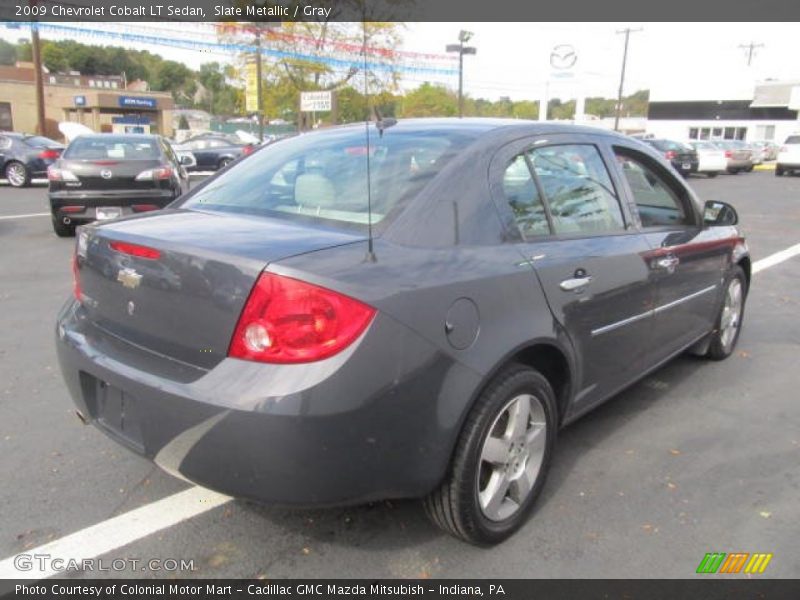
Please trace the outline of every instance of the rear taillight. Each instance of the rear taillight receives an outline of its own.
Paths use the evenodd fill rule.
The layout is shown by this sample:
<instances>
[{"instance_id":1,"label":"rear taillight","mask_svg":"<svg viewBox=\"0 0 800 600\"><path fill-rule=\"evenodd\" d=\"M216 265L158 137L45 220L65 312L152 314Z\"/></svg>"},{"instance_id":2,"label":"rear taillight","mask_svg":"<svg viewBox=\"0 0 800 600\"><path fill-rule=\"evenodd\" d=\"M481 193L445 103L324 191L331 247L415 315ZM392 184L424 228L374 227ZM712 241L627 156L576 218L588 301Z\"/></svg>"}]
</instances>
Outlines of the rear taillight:
<instances>
[{"instance_id":1,"label":"rear taillight","mask_svg":"<svg viewBox=\"0 0 800 600\"><path fill-rule=\"evenodd\" d=\"M133 204L131 207L133 211L138 212L143 212L159 210L161 208L157 205L153 204Z\"/></svg>"},{"instance_id":2,"label":"rear taillight","mask_svg":"<svg viewBox=\"0 0 800 600\"><path fill-rule=\"evenodd\" d=\"M77 254L74 254L72 261L73 283L73 294L76 300L82 303L82 292L80 284L78 258Z\"/></svg>"},{"instance_id":3,"label":"rear taillight","mask_svg":"<svg viewBox=\"0 0 800 600\"><path fill-rule=\"evenodd\" d=\"M39 153L38 156L41 159L56 159L60 157L61 151L56 149L46 149Z\"/></svg>"},{"instance_id":4,"label":"rear taillight","mask_svg":"<svg viewBox=\"0 0 800 600\"><path fill-rule=\"evenodd\" d=\"M243 147L243 153L244 155L248 155L252 153L255 149L255 147L251 145L248 145Z\"/></svg>"},{"instance_id":5,"label":"rear taillight","mask_svg":"<svg viewBox=\"0 0 800 600\"><path fill-rule=\"evenodd\" d=\"M48 179L50 181L72 181L76 182L79 181L78 177L74 175L71 171L64 169L60 169L54 166L50 166L47 171Z\"/></svg>"},{"instance_id":6,"label":"rear taillight","mask_svg":"<svg viewBox=\"0 0 800 600\"><path fill-rule=\"evenodd\" d=\"M66 205L59 208L60 211L64 213L76 213L81 212L85 210L85 205Z\"/></svg>"},{"instance_id":7,"label":"rear taillight","mask_svg":"<svg viewBox=\"0 0 800 600\"><path fill-rule=\"evenodd\" d=\"M136 176L135 180L139 181L160 180L165 180L171 178L173 174L173 170L169 167L161 167L163 168L150 169L143 171Z\"/></svg>"},{"instance_id":8,"label":"rear taillight","mask_svg":"<svg viewBox=\"0 0 800 600\"><path fill-rule=\"evenodd\" d=\"M161 252L155 248L119 241L109 242L109 247L115 251L124 254L150 260L158 260L161 256Z\"/></svg>"},{"instance_id":9,"label":"rear taillight","mask_svg":"<svg viewBox=\"0 0 800 600\"><path fill-rule=\"evenodd\" d=\"M229 347L228 356L247 360L270 363L303 363L317 361L334 355L346 348L361 335L371 322L376 312L373 308L342 294L294 279L270 273L262 273L252 290L243 309Z\"/></svg>"},{"instance_id":10,"label":"rear taillight","mask_svg":"<svg viewBox=\"0 0 800 600\"><path fill-rule=\"evenodd\" d=\"M725 153L724 152L726 158L731 158L733 154L732 151L728 150L726 150Z\"/></svg>"},{"instance_id":11,"label":"rear taillight","mask_svg":"<svg viewBox=\"0 0 800 600\"><path fill-rule=\"evenodd\" d=\"M675 158L677 155L675 151L669 150L671 151L666 151L664 156L667 160L671 160Z\"/></svg>"}]
</instances>

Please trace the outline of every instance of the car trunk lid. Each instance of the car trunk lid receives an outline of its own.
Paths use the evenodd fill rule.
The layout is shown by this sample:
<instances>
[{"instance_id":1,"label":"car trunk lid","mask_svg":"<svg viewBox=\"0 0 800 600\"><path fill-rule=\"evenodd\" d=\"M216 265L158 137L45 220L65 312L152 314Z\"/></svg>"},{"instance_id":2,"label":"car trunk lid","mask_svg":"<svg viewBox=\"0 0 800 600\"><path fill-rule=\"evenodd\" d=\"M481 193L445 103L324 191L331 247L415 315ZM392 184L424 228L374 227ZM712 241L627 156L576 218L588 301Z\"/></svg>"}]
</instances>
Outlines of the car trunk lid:
<instances>
[{"instance_id":1,"label":"car trunk lid","mask_svg":"<svg viewBox=\"0 0 800 600\"><path fill-rule=\"evenodd\" d=\"M319 228L269 218L170 209L159 215L139 216L83 229L79 240L78 277L84 309L99 331L153 352L202 368L211 368L226 356L231 337L245 302L256 279L268 263L287 257L363 240L363 235Z\"/></svg>"},{"instance_id":2,"label":"car trunk lid","mask_svg":"<svg viewBox=\"0 0 800 600\"><path fill-rule=\"evenodd\" d=\"M163 167L161 159L141 159L133 160L101 159L69 160L61 159L60 168L70 172L76 177L78 181L71 181L67 180L54 182L54 188L72 189L84 191L134 190L151 190L163 187L164 183L169 184L169 179L136 178L146 171Z\"/></svg>"}]
</instances>

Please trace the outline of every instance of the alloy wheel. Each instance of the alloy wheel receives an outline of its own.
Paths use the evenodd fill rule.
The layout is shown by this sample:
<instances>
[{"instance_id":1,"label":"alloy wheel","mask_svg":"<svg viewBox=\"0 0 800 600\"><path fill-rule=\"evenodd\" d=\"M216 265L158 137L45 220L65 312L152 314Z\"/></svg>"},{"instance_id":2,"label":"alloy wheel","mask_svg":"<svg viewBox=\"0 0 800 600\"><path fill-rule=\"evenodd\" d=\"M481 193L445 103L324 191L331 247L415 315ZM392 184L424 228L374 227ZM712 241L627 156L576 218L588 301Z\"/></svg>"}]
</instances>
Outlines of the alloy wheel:
<instances>
[{"instance_id":1,"label":"alloy wheel","mask_svg":"<svg viewBox=\"0 0 800 600\"><path fill-rule=\"evenodd\" d=\"M492 521L502 521L514 515L523 505L534 487L545 455L547 426L545 410L541 400L531 394L522 394L511 399L496 416L482 447L478 468L478 497L481 510L485 517Z\"/></svg>"},{"instance_id":2,"label":"alloy wheel","mask_svg":"<svg viewBox=\"0 0 800 600\"><path fill-rule=\"evenodd\" d=\"M729 284L726 292L720 324L720 340L724 349L729 351L736 337L740 323L743 297L741 281L737 278L733 278Z\"/></svg>"},{"instance_id":3,"label":"alloy wheel","mask_svg":"<svg viewBox=\"0 0 800 600\"><path fill-rule=\"evenodd\" d=\"M19 163L11 163L6 170L6 176L12 186L17 187L24 185L26 178L26 171L24 166Z\"/></svg>"}]
</instances>

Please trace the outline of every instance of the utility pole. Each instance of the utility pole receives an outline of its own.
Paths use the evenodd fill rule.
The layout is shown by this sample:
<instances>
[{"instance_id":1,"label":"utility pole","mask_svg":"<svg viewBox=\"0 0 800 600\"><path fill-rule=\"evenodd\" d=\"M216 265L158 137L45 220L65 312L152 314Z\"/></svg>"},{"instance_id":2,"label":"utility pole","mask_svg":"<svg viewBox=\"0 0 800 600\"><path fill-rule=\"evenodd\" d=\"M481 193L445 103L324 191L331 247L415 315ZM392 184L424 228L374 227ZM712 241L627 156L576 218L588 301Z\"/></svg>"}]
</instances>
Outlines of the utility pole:
<instances>
[{"instance_id":1,"label":"utility pole","mask_svg":"<svg viewBox=\"0 0 800 600\"><path fill-rule=\"evenodd\" d=\"M36 104L37 118L36 133L39 135L45 135L45 113L43 87L41 49L40 41L37 23L33 21L31 29L32 57L34 65L35 98ZM30 0L29 4L33 7L37 4L37 0Z\"/></svg>"},{"instance_id":2,"label":"utility pole","mask_svg":"<svg viewBox=\"0 0 800 600\"><path fill-rule=\"evenodd\" d=\"M459 56L459 80L458 103L458 114L459 118L463 117L463 57L465 54L472 55L476 55L476 48L463 45L470 40L474 34L472 32L461 30L459 34L459 44L448 44L446 47L446 53L458 52Z\"/></svg>"},{"instance_id":3,"label":"utility pole","mask_svg":"<svg viewBox=\"0 0 800 600\"><path fill-rule=\"evenodd\" d=\"M259 142L263 142L264 124L262 80L262 66L261 43L261 29L257 27L256 30L256 46L257 50L256 61L257 98L258 110L257 112L259 128Z\"/></svg>"},{"instance_id":4,"label":"utility pole","mask_svg":"<svg viewBox=\"0 0 800 600\"><path fill-rule=\"evenodd\" d=\"M764 43L756 43L752 41L748 44L740 44L738 47L741 49L745 49L747 54L747 65L751 67L752 60L754 56L756 48L764 48Z\"/></svg>"},{"instance_id":5,"label":"utility pole","mask_svg":"<svg viewBox=\"0 0 800 600\"><path fill-rule=\"evenodd\" d=\"M622 30L616 30L617 34L625 33L624 49L619 88L615 116L614 130L618 131L619 127L619 123L622 107L622 103L624 83L630 34L642 31L642 28L633 29L629 27Z\"/></svg>"}]
</instances>

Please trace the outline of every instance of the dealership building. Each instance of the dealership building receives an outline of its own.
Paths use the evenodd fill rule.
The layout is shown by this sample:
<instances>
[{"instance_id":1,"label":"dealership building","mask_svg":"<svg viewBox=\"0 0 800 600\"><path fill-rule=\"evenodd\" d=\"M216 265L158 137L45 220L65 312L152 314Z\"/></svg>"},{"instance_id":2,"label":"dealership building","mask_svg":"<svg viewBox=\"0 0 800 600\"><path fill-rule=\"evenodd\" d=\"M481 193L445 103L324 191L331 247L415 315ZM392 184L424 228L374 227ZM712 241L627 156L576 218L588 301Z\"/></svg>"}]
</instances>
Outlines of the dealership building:
<instances>
[{"instance_id":1,"label":"dealership building","mask_svg":"<svg viewBox=\"0 0 800 600\"><path fill-rule=\"evenodd\" d=\"M89 76L76 73L54 74L44 72L43 77L45 116L45 135L55 139L63 137L58 128L58 122L68 121L81 123L98 132L123 133L159 133L170 137L173 133L172 112L174 104L171 94L160 92L146 92L134 91L121 76ZM17 66L0 66L0 130L32 133L36 131L37 117L34 78L35 73L32 63L17 63Z\"/></svg>"},{"instance_id":2,"label":"dealership building","mask_svg":"<svg viewBox=\"0 0 800 600\"><path fill-rule=\"evenodd\" d=\"M659 137L680 140L734 140L783 142L789 134L800 132L800 81L764 81L762 82L737 83L738 87L699 89L692 86L651 89L646 133Z\"/></svg>"}]
</instances>

